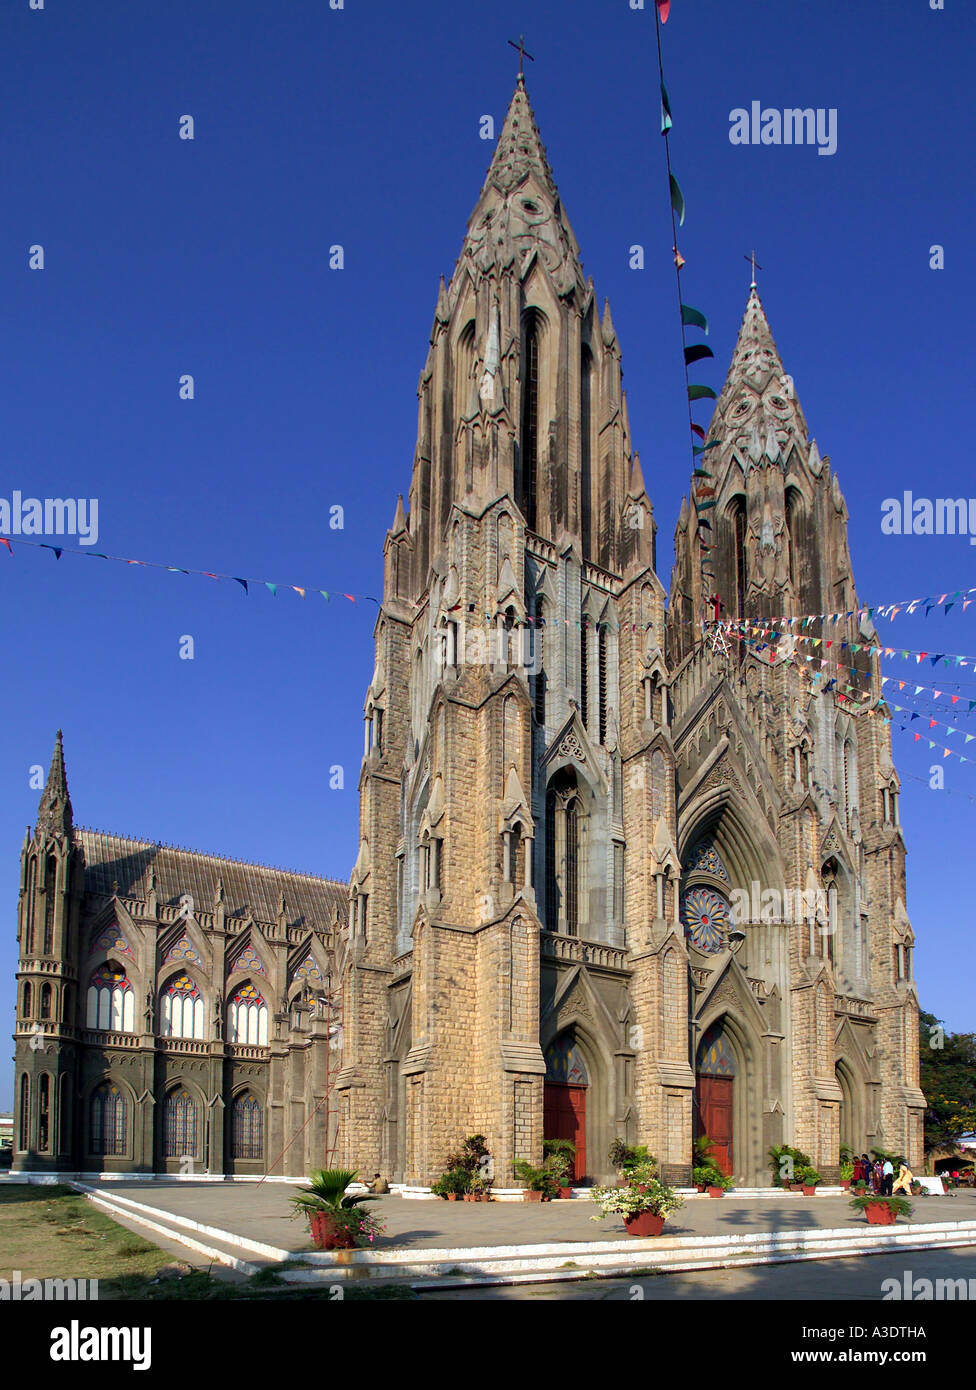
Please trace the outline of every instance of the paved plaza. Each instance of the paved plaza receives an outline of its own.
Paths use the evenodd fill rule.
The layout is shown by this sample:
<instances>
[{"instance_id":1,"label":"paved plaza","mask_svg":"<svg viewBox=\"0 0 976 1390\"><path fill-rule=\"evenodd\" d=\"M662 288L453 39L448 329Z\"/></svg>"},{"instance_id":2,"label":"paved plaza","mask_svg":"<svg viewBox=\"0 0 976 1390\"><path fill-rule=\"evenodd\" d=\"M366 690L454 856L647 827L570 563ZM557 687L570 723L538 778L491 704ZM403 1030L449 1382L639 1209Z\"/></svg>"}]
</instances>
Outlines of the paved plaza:
<instances>
[{"instance_id":1,"label":"paved plaza","mask_svg":"<svg viewBox=\"0 0 976 1390\"><path fill-rule=\"evenodd\" d=\"M435 1249L547 1244L562 1241L592 1242L621 1239L626 1233L619 1217L593 1221L597 1205L584 1199L536 1203L509 1202L471 1203L406 1199L394 1194L377 1200L372 1206L386 1224L386 1234L377 1240L375 1248ZM297 1253L313 1248L305 1220L291 1219L289 1197L301 1189L276 1182L267 1184L164 1182L98 1183L98 1191L113 1193L181 1217ZM798 1194L758 1198L729 1195L717 1200L698 1195L686 1199L685 1206L671 1214L664 1229L667 1236L711 1236L826 1228L865 1229L865 1217L851 1210L847 1196L804 1197ZM966 1190L942 1197L915 1198L912 1224L976 1220L976 1192Z\"/></svg>"}]
</instances>

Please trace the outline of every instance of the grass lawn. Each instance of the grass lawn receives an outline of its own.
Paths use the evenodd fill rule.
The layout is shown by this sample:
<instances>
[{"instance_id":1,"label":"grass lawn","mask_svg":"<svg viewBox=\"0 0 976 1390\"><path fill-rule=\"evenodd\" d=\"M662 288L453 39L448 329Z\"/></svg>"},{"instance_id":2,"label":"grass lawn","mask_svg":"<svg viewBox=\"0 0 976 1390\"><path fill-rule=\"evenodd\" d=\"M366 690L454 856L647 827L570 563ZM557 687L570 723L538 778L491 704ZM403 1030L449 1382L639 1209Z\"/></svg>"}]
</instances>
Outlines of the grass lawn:
<instances>
[{"instance_id":1,"label":"grass lawn","mask_svg":"<svg viewBox=\"0 0 976 1390\"><path fill-rule=\"evenodd\" d=\"M193 1270L178 1276L172 1272L157 1279L158 1270L178 1264L178 1259L118 1224L80 1194L65 1186L17 1185L0 1187L0 1277L8 1278L18 1269L22 1278L57 1278L98 1279L100 1300L145 1300L310 1299L332 1301L334 1296L327 1287L295 1287L284 1284L270 1266L251 1278L237 1282L214 1279L207 1270ZM344 1300L399 1299L417 1297L410 1289L401 1287L343 1289Z\"/></svg>"},{"instance_id":2,"label":"grass lawn","mask_svg":"<svg viewBox=\"0 0 976 1390\"><path fill-rule=\"evenodd\" d=\"M96 1278L106 1282L123 1274L151 1278L161 1266L174 1264L174 1257L116 1223L80 1194L65 1186L18 1185L0 1186L0 1271L20 1270L23 1278Z\"/></svg>"}]
</instances>

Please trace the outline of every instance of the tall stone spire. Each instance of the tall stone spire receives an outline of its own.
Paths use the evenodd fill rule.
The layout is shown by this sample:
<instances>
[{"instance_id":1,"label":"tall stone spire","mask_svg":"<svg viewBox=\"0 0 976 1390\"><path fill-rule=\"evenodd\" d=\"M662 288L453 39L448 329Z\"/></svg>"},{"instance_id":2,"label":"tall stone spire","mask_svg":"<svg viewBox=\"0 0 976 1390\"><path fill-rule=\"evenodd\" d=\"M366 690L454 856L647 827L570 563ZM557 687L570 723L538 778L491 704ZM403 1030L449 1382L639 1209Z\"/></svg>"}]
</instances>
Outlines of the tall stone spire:
<instances>
[{"instance_id":1,"label":"tall stone spire","mask_svg":"<svg viewBox=\"0 0 976 1390\"><path fill-rule=\"evenodd\" d=\"M838 484L810 438L791 375L786 372L756 287L751 287L728 372L707 433L708 450L698 457L703 476L693 479L691 493L698 505L683 506L676 533L670 624L674 654L685 654L704 615L711 618L716 600L724 617L759 617L847 608L855 601L846 530L847 512Z\"/></svg>"},{"instance_id":2,"label":"tall stone spire","mask_svg":"<svg viewBox=\"0 0 976 1390\"><path fill-rule=\"evenodd\" d=\"M38 840L51 836L66 837L70 835L72 827L72 811L67 785L62 738L62 731L58 730L46 784L39 804L35 835Z\"/></svg>"}]
</instances>

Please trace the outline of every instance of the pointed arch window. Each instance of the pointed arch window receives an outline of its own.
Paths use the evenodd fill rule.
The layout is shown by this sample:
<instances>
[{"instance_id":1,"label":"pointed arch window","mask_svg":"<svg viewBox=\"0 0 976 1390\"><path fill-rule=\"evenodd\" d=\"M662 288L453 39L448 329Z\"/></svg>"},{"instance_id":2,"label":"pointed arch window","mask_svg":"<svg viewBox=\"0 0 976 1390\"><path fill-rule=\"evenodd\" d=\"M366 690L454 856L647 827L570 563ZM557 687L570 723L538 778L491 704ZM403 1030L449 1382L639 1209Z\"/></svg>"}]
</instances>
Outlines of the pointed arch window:
<instances>
[{"instance_id":1,"label":"pointed arch window","mask_svg":"<svg viewBox=\"0 0 976 1390\"><path fill-rule=\"evenodd\" d=\"M465 325L458 337L456 351L456 388L455 411L458 418L467 418L477 409L474 372L476 326L473 318Z\"/></svg>"},{"instance_id":2,"label":"pointed arch window","mask_svg":"<svg viewBox=\"0 0 976 1390\"><path fill-rule=\"evenodd\" d=\"M263 1156L263 1117L260 1103L251 1093L246 1092L234 1098L232 1116L232 1158L244 1160L261 1160Z\"/></svg>"},{"instance_id":3,"label":"pointed arch window","mask_svg":"<svg viewBox=\"0 0 976 1390\"><path fill-rule=\"evenodd\" d=\"M606 743L607 727L608 671L607 629L604 622L598 625L598 710L599 742L602 746Z\"/></svg>"},{"instance_id":4,"label":"pointed arch window","mask_svg":"<svg viewBox=\"0 0 976 1390\"><path fill-rule=\"evenodd\" d=\"M794 595L798 592L801 503L800 493L793 487L787 489L785 500L786 528L789 545L789 576Z\"/></svg>"},{"instance_id":5,"label":"pointed arch window","mask_svg":"<svg viewBox=\"0 0 976 1390\"><path fill-rule=\"evenodd\" d=\"M25 955L33 956L35 949L35 919L37 888L37 855L32 855L29 862L27 887L25 946Z\"/></svg>"},{"instance_id":6,"label":"pointed arch window","mask_svg":"<svg viewBox=\"0 0 976 1390\"><path fill-rule=\"evenodd\" d=\"M50 1074L46 1073L40 1074L38 1092L38 1148L40 1152L45 1153L50 1152L52 1141L51 1113L52 1081Z\"/></svg>"},{"instance_id":7,"label":"pointed arch window","mask_svg":"<svg viewBox=\"0 0 976 1390\"><path fill-rule=\"evenodd\" d=\"M20 1151L25 1152L30 1148L30 1080L25 1072L20 1079L18 1144Z\"/></svg>"},{"instance_id":8,"label":"pointed arch window","mask_svg":"<svg viewBox=\"0 0 976 1390\"><path fill-rule=\"evenodd\" d=\"M523 325L521 401L520 465L518 501L528 528L535 531L537 522L537 482L539 427L539 381L541 324L538 310L530 309L525 316Z\"/></svg>"},{"instance_id":9,"label":"pointed arch window","mask_svg":"<svg viewBox=\"0 0 976 1390\"><path fill-rule=\"evenodd\" d=\"M593 369L593 361L589 346L583 345L581 352L580 401L580 513L582 548L584 558L591 556L592 540L591 514L592 510L591 417L591 404Z\"/></svg>"},{"instance_id":10,"label":"pointed arch window","mask_svg":"<svg viewBox=\"0 0 976 1390\"><path fill-rule=\"evenodd\" d=\"M203 1040L205 1036L204 1001L200 991L194 981L185 971L170 980L161 993L160 1002L160 1035L166 1037L197 1039Z\"/></svg>"},{"instance_id":11,"label":"pointed arch window","mask_svg":"<svg viewBox=\"0 0 976 1390\"><path fill-rule=\"evenodd\" d=\"M52 855L47 857L45 872L45 901L43 947L43 955L48 956L52 955L54 950L55 895L57 876L57 863L55 857Z\"/></svg>"},{"instance_id":12,"label":"pointed arch window","mask_svg":"<svg viewBox=\"0 0 976 1390\"><path fill-rule=\"evenodd\" d=\"M580 717L583 725L588 731L588 720L589 704L588 697L589 675L589 625L584 615L581 623L580 634Z\"/></svg>"},{"instance_id":13,"label":"pointed arch window","mask_svg":"<svg viewBox=\"0 0 976 1390\"><path fill-rule=\"evenodd\" d=\"M252 983L249 982L239 988L231 1001L229 1009L229 1041L233 1043L261 1046L268 1046L268 1009L264 998Z\"/></svg>"},{"instance_id":14,"label":"pointed arch window","mask_svg":"<svg viewBox=\"0 0 976 1390\"><path fill-rule=\"evenodd\" d=\"M39 1016L41 1020L46 1021L53 1019L53 991L50 983L46 982L42 984L40 991L40 1001Z\"/></svg>"},{"instance_id":15,"label":"pointed arch window","mask_svg":"<svg viewBox=\"0 0 976 1390\"><path fill-rule=\"evenodd\" d=\"M22 1017L26 1020L32 1018L33 1002L33 990L31 982L27 981L23 986L22 1003Z\"/></svg>"},{"instance_id":16,"label":"pointed arch window","mask_svg":"<svg viewBox=\"0 0 976 1390\"><path fill-rule=\"evenodd\" d=\"M133 1033L134 1029L134 991L125 971L118 962L109 961L97 968L90 977L86 1003L86 1027L94 1030Z\"/></svg>"},{"instance_id":17,"label":"pointed arch window","mask_svg":"<svg viewBox=\"0 0 976 1390\"><path fill-rule=\"evenodd\" d=\"M734 566L733 577L735 589L735 614L738 619L743 619L746 615L745 611L746 597L746 507L744 498L738 496L733 505L732 521Z\"/></svg>"},{"instance_id":18,"label":"pointed arch window","mask_svg":"<svg viewBox=\"0 0 976 1390\"><path fill-rule=\"evenodd\" d=\"M95 1088L90 1102L90 1151L94 1154L119 1157L124 1155L126 1151L128 1112L126 1097L117 1084L106 1081Z\"/></svg>"},{"instance_id":19,"label":"pointed arch window","mask_svg":"<svg viewBox=\"0 0 976 1390\"><path fill-rule=\"evenodd\" d=\"M167 1094L164 1104L163 1126L164 1130L164 1156L168 1158L197 1157L197 1111L192 1098L185 1087L178 1087Z\"/></svg>"},{"instance_id":20,"label":"pointed arch window","mask_svg":"<svg viewBox=\"0 0 976 1390\"><path fill-rule=\"evenodd\" d=\"M546 917L548 930L580 935L583 915L581 909L585 892L584 851L585 817L575 774L571 769L564 769L553 778L547 791L546 808L546 880Z\"/></svg>"},{"instance_id":21,"label":"pointed arch window","mask_svg":"<svg viewBox=\"0 0 976 1390\"><path fill-rule=\"evenodd\" d=\"M546 674L544 665L545 645L545 600L540 596L536 599L535 611L534 656L534 701L536 722L541 726L545 726L546 714Z\"/></svg>"}]
</instances>

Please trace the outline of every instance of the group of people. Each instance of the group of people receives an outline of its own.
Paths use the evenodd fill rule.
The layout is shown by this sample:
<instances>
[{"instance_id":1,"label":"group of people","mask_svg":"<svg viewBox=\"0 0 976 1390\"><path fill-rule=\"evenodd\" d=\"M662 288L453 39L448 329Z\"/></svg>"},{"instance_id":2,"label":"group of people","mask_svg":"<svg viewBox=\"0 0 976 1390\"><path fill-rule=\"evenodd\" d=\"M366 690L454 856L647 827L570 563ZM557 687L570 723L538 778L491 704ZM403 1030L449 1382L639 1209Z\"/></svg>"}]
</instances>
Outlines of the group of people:
<instances>
[{"instance_id":1,"label":"group of people","mask_svg":"<svg viewBox=\"0 0 976 1390\"><path fill-rule=\"evenodd\" d=\"M866 1183L876 1195L890 1196L899 1191L908 1196L911 1192L911 1186L914 1176L904 1159L899 1159L899 1170L896 1180L893 1164L889 1158L871 1160L867 1154L863 1154L854 1160L853 1184Z\"/></svg>"}]
</instances>

